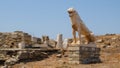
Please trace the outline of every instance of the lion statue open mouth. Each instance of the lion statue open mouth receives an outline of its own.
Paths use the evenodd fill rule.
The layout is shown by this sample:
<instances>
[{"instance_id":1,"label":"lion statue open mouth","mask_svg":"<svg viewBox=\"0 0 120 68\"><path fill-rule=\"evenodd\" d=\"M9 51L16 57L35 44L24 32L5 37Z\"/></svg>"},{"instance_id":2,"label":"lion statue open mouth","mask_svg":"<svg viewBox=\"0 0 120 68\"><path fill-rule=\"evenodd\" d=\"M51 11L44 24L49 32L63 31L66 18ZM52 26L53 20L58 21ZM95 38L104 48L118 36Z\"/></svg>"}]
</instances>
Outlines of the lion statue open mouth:
<instances>
[{"instance_id":1,"label":"lion statue open mouth","mask_svg":"<svg viewBox=\"0 0 120 68\"><path fill-rule=\"evenodd\" d=\"M72 32L74 41L72 42L76 43L77 42L76 37L76 32L78 32L80 44L82 43L81 40L81 35L84 35L87 42L86 41L87 44L91 42L94 42L95 40L95 38L93 34L86 26L81 19L79 15L75 9L74 8L70 8L67 10L71 21L72 28Z\"/></svg>"}]
</instances>

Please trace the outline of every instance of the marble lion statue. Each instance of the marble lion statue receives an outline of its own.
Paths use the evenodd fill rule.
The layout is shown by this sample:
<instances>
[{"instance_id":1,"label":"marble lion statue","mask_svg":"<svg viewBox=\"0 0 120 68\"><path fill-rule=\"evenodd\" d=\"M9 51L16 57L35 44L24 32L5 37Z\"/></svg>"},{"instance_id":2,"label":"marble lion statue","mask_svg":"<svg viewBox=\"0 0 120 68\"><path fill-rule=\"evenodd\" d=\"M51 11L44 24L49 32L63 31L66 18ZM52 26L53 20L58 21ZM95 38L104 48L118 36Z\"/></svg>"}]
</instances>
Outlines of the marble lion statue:
<instances>
[{"instance_id":1,"label":"marble lion statue","mask_svg":"<svg viewBox=\"0 0 120 68\"><path fill-rule=\"evenodd\" d=\"M76 43L77 41L76 36L76 32L78 32L79 40L79 44L83 43L80 41L82 41L81 36L82 35L84 35L86 40L86 44L91 43L89 42L94 42L95 40L95 38L93 34L86 26L81 19L79 15L75 9L73 8L69 8L67 11L69 15L71 21L72 29L73 39L73 43Z\"/></svg>"}]
</instances>

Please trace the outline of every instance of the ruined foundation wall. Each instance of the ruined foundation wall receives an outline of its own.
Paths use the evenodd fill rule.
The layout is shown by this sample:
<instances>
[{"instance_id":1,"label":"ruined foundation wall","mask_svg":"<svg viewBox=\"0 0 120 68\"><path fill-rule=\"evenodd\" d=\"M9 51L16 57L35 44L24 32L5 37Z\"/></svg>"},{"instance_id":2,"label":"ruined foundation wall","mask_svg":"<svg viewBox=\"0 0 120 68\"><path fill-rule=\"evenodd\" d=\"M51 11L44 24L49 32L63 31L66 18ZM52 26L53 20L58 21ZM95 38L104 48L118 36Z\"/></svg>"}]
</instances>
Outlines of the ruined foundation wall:
<instances>
[{"instance_id":1,"label":"ruined foundation wall","mask_svg":"<svg viewBox=\"0 0 120 68\"><path fill-rule=\"evenodd\" d=\"M19 43L24 41L25 45L30 45L31 43L31 35L30 35L27 33L20 31L17 31L13 32L6 32L2 33L1 31L0 36L0 47L5 47L6 49L6 47L10 48L14 48L18 47L18 43Z\"/></svg>"}]
</instances>

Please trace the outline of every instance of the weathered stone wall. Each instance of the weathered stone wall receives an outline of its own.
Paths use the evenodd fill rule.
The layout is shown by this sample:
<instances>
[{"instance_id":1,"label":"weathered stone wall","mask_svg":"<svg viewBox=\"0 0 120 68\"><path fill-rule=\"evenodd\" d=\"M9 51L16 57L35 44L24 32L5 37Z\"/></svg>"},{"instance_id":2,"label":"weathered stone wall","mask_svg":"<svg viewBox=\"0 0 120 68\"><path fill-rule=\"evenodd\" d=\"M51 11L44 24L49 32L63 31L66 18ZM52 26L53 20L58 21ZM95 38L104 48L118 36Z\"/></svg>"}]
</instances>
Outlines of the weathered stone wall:
<instances>
[{"instance_id":1,"label":"weathered stone wall","mask_svg":"<svg viewBox=\"0 0 120 68\"><path fill-rule=\"evenodd\" d=\"M18 47L18 43L22 42L23 40L25 44L26 45L30 45L31 43L31 35L30 35L27 33L25 33L21 31L14 31L16 32L12 32L6 33L8 32L2 33L0 33L0 47L3 47L14 48Z\"/></svg>"}]
</instances>

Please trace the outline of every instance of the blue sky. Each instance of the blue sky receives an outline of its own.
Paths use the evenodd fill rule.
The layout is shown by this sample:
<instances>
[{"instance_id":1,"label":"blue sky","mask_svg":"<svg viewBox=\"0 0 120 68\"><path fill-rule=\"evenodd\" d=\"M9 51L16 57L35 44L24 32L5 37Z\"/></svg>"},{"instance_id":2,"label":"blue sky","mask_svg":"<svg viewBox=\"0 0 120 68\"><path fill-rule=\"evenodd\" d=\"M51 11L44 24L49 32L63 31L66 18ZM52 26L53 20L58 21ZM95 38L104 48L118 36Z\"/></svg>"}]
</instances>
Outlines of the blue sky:
<instances>
[{"instance_id":1,"label":"blue sky","mask_svg":"<svg viewBox=\"0 0 120 68\"><path fill-rule=\"evenodd\" d=\"M64 38L68 38L72 37L71 25L70 20L68 15L67 10L69 7L74 7L78 12L82 19L85 23L89 29L97 35L109 33L115 33L119 34L120 32L120 0L1 0L0 3L0 32L12 32L18 30L23 31L29 33L34 36L40 37L43 35L47 35L51 37L49 38L56 38L56 35L60 33L63 34Z\"/></svg>"}]
</instances>

